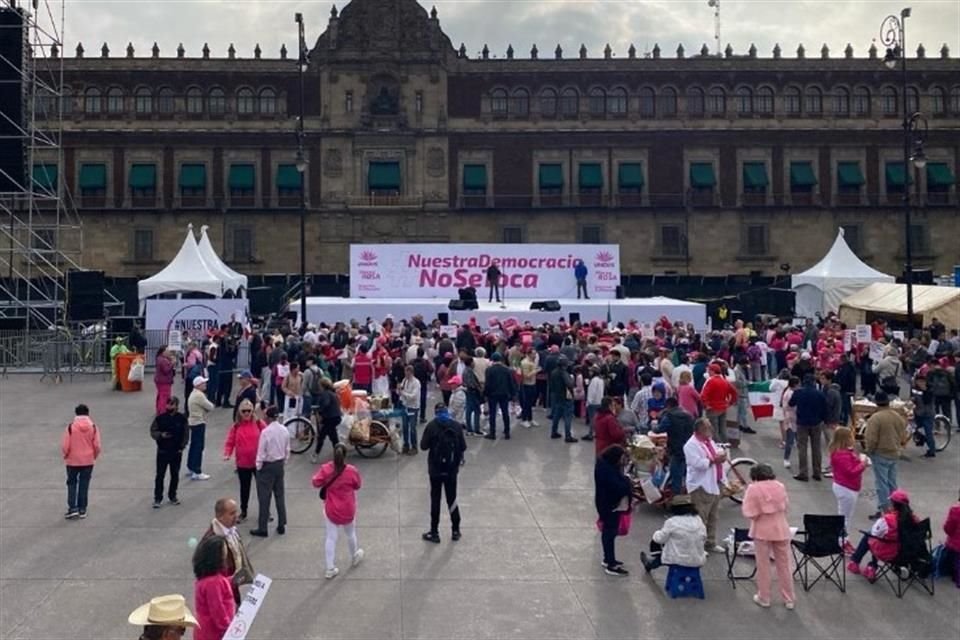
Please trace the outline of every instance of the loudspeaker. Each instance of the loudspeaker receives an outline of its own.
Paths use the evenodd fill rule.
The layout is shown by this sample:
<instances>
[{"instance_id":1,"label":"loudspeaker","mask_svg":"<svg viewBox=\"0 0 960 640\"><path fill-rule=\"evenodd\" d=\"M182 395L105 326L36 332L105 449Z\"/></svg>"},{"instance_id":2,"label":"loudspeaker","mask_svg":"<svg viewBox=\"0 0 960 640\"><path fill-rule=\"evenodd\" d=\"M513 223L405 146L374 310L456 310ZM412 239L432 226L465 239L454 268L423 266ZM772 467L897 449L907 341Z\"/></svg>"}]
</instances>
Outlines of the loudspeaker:
<instances>
[{"instance_id":1,"label":"loudspeaker","mask_svg":"<svg viewBox=\"0 0 960 640\"><path fill-rule=\"evenodd\" d=\"M460 300L477 300L477 293L475 287L459 288L458 291L458 295Z\"/></svg>"},{"instance_id":2,"label":"loudspeaker","mask_svg":"<svg viewBox=\"0 0 960 640\"><path fill-rule=\"evenodd\" d=\"M580 322L581 316L579 312L570 312L568 319L571 325L575 323Z\"/></svg>"},{"instance_id":3,"label":"loudspeaker","mask_svg":"<svg viewBox=\"0 0 960 640\"><path fill-rule=\"evenodd\" d=\"M625 299L625 294L623 286L619 285L616 288L616 299Z\"/></svg>"},{"instance_id":4,"label":"loudspeaker","mask_svg":"<svg viewBox=\"0 0 960 640\"><path fill-rule=\"evenodd\" d=\"M67 275L67 321L85 321L101 319L104 317L104 271L70 271Z\"/></svg>"},{"instance_id":5,"label":"loudspeaker","mask_svg":"<svg viewBox=\"0 0 960 640\"><path fill-rule=\"evenodd\" d=\"M453 299L449 301L448 308L454 311L476 310L480 308L476 299L468 300Z\"/></svg>"},{"instance_id":6,"label":"loudspeaker","mask_svg":"<svg viewBox=\"0 0 960 640\"><path fill-rule=\"evenodd\" d=\"M4 151L0 155L0 193L20 191L22 185L29 186L26 180L26 162L23 143L23 109L24 95L22 70L25 39L24 19L21 9L5 8L0 9L0 115L0 138L3 142Z\"/></svg>"},{"instance_id":7,"label":"loudspeaker","mask_svg":"<svg viewBox=\"0 0 960 640\"><path fill-rule=\"evenodd\" d=\"M913 269L913 283L921 285L933 285L934 283L933 269Z\"/></svg>"},{"instance_id":8,"label":"loudspeaker","mask_svg":"<svg viewBox=\"0 0 960 640\"><path fill-rule=\"evenodd\" d=\"M554 312L561 310L561 306L558 300L548 300L546 301L532 301L530 305L530 310L536 310Z\"/></svg>"},{"instance_id":9,"label":"loudspeaker","mask_svg":"<svg viewBox=\"0 0 960 640\"><path fill-rule=\"evenodd\" d=\"M110 330L112 333L129 334L132 330L135 324L138 324L141 328L145 326L145 317L123 316L117 316L110 319Z\"/></svg>"},{"instance_id":10,"label":"loudspeaker","mask_svg":"<svg viewBox=\"0 0 960 640\"><path fill-rule=\"evenodd\" d=\"M449 314L446 312L441 312L436 315L442 326L449 326Z\"/></svg>"}]
</instances>

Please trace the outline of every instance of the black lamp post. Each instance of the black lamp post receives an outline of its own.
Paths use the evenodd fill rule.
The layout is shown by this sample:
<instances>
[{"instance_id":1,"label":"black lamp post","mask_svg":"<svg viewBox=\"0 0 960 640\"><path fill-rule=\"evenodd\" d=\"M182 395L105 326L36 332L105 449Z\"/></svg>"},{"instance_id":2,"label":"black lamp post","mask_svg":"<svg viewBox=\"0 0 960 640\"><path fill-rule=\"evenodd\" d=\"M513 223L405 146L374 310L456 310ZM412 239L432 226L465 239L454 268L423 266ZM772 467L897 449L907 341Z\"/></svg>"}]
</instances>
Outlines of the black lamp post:
<instances>
[{"instance_id":1,"label":"black lamp post","mask_svg":"<svg viewBox=\"0 0 960 640\"><path fill-rule=\"evenodd\" d=\"M299 12L295 14L295 21L298 26L299 47L298 64L299 88L299 113L297 135L298 145L296 159L296 168L300 176L300 198L299 215L300 237L300 324L302 328L307 322L306 252L305 242L306 204L306 185L305 174L308 164L305 156L304 145L305 140L304 121L305 117L304 96L304 74L308 66L308 53L305 40L303 16Z\"/></svg>"},{"instance_id":2,"label":"black lamp post","mask_svg":"<svg viewBox=\"0 0 960 640\"><path fill-rule=\"evenodd\" d=\"M903 151L904 183L903 200L905 235L905 279L907 294L907 337L912 340L914 331L913 278L910 185L914 167L921 169L927 166L923 146L926 137L927 123L919 112L910 113L909 106L907 72L907 59L905 33L906 19L912 15L909 7L902 10L899 17L891 15L884 20L881 27L881 37L883 44L887 47L884 63L891 70L896 69L899 62L901 70L901 80L903 115Z\"/></svg>"}]
</instances>

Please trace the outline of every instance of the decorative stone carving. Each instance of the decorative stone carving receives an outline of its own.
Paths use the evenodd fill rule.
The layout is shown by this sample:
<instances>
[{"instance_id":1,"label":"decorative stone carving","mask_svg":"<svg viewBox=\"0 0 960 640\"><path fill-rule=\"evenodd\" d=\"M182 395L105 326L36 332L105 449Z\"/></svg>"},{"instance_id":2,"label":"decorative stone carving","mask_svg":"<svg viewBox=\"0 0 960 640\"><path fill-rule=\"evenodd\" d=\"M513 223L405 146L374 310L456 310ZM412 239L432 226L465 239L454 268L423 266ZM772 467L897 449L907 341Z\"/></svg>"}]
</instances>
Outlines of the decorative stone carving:
<instances>
[{"instance_id":1,"label":"decorative stone carving","mask_svg":"<svg viewBox=\"0 0 960 640\"><path fill-rule=\"evenodd\" d=\"M210 49L208 43L205 43L202 50L202 56L205 60L210 58Z\"/></svg>"},{"instance_id":2,"label":"decorative stone carving","mask_svg":"<svg viewBox=\"0 0 960 640\"><path fill-rule=\"evenodd\" d=\"M104 43L101 49L101 57L104 58L108 58L109 56L110 51L108 46L107 43Z\"/></svg>"},{"instance_id":3,"label":"decorative stone carving","mask_svg":"<svg viewBox=\"0 0 960 640\"><path fill-rule=\"evenodd\" d=\"M160 50L157 42L156 41L153 45L152 50L152 57L155 58L159 58L160 52Z\"/></svg>"},{"instance_id":4,"label":"decorative stone carving","mask_svg":"<svg viewBox=\"0 0 960 640\"><path fill-rule=\"evenodd\" d=\"M779 44L780 43L776 43L773 49L773 58L776 59L780 59L782 54L782 50Z\"/></svg>"},{"instance_id":5,"label":"decorative stone carving","mask_svg":"<svg viewBox=\"0 0 960 640\"><path fill-rule=\"evenodd\" d=\"M845 58L850 59L854 58L854 50L852 46L852 44L848 43L846 47L844 52L845 54Z\"/></svg>"},{"instance_id":6,"label":"decorative stone carving","mask_svg":"<svg viewBox=\"0 0 960 640\"><path fill-rule=\"evenodd\" d=\"M342 166L343 162L342 154L339 149L330 149L325 155L323 165L324 176L330 178L338 178L342 176L343 170Z\"/></svg>"},{"instance_id":7,"label":"decorative stone carving","mask_svg":"<svg viewBox=\"0 0 960 640\"><path fill-rule=\"evenodd\" d=\"M185 49L182 43L181 42L178 46L177 51L177 57L181 59L185 57Z\"/></svg>"},{"instance_id":8,"label":"decorative stone carving","mask_svg":"<svg viewBox=\"0 0 960 640\"><path fill-rule=\"evenodd\" d=\"M131 41L127 46L126 50L126 54L127 58L133 58L135 53L134 47L133 46Z\"/></svg>"},{"instance_id":9,"label":"decorative stone carving","mask_svg":"<svg viewBox=\"0 0 960 640\"><path fill-rule=\"evenodd\" d=\"M262 55L262 50L259 44L260 43L257 43L254 50L254 58L257 59L261 59Z\"/></svg>"},{"instance_id":10,"label":"decorative stone carving","mask_svg":"<svg viewBox=\"0 0 960 640\"><path fill-rule=\"evenodd\" d=\"M446 175L446 157L443 149L439 147L432 147L427 151L426 166L427 174L431 177L440 178Z\"/></svg>"},{"instance_id":11,"label":"decorative stone carving","mask_svg":"<svg viewBox=\"0 0 960 640\"><path fill-rule=\"evenodd\" d=\"M654 59L659 59L661 56L661 49L659 46L659 44L655 44L654 49L653 47L652 54Z\"/></svg>"},{"instance_id":12,"label":"decorative stone carving","mask_svg":"<svg viewBox=\"0 0 960 640\"><path fill-rule=\"evenodd\" d=\"M84 56L84 48L82 44L83 43L78 43L78 44L76 48L76 57L79 58L83 58Z\"/></svg>"}]
</instances>

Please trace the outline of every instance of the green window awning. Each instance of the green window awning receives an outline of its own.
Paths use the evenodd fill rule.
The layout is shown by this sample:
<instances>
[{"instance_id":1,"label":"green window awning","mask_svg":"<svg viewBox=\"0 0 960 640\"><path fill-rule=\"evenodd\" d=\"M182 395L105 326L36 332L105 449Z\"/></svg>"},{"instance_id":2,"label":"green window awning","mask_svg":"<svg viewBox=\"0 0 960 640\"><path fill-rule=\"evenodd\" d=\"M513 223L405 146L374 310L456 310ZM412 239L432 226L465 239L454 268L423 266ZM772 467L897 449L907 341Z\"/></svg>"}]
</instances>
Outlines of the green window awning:
<instances>
[{"instance_id":1,"label":"green window awning","mask_svg":"<svg viewBox=\"0 0 960 640\"><path fill-rule=\"evenodd\" d=\"M80 189L106 189L106 164L83 164L80 168L78 183Z\"/></svg>"},{"instance_id":2,"label":"green window awning","mask_svg":"<svg viewBox=\"0 0 960 640\"><path fill-rule=\"evenodd\" d=\"M643 172L641 163L623 163L619 165L618 174L619 188L642 188L644 184Z\"/></svg>"},{"instance_id":3,"label":"green window awning","mask_svg":"<svg viewBox=\"0 0 960 640\"><path fill-rule=\"evenodd\" d=\"M579 165L579 184L580 188L586 188L599 189L603 187L603 178L602 165L598 163L583 163Z\"/></svg>"},{"instance_id":4,"label":"green window awning","mask_svg":"<svg viewBox=\"0 0 960 640\"><path fill-rule=\"evenodd\" d=\"M399 162L372 162L369 164L368 181L368 186L370 190L393 190L400 191L401 185L401 174Z\"/></svg>"},{"instance_id":5,"label":"green window awning","mask_svg":"<svg viewBox=\"0 0 960 640\"><path fill-rule=\"evenodd\" d=\"M808 162L792 162L790 168L790 176L791 186L796 187L812 187L819 184L813 170L812 163Z\"/></svg>"},{"instance_id":6,"label":"green window awning","mask_svg":"<svg viewBox=\"0 0 960 640\"><path fill-rule=\"evenodd\" d=\"M928 186L941 187L949 187L955 185L956 179L947 163L928 163L926 167L927 177L927 182Z\"/></svg>"},{"instance_id":7,"label":"green window awning","mask_svg":"<svg viewBox=\"0 0 960 640\"><path fill-rule=\"evenodd\" d=\"M859 187L866 183L858 162L840 162L837 166L838 184L843 187Z\"/></svg>"},{"instance_id":8,"label":"green window awning","mask_svg":"<svg viewBox=\"0 0 960 640\"><path fill-rule=\"evenodd\" d=\"M697 188L711 188L717 185L712 163L691 163L690 168L690 182L692 187Z\"/></svg>"},{"instance_id":9,"label":"green window awning","mask_svg":"<svg viewBox=\"0 0 960 640\"><path fill-rule=\"evenodd\" d=\"M255 168L253 164L234 164L230 166L228 178L228 185L231 190L254 190L255 186Z\"/></svg>"},{"instance_id":10,"label":"green window awning","mask_svg":"<svg viewBox=\"0 0 960 640\"><path fill-rule=\"evenodd\" d=\"M463 186L465 189L474 190L486 189L487 185L487 178L486 165L464 165L463 170Z\"/></svg>"},{"instance_id":11,"label":"green window awning","mask_svg":"<svg viewBox=\"0 0 960 640\"><path fill-rule=\"evenodd\" d=\"M190 189L205 189L206 185L206 168L204 164L185 164L181 166L179 183L181 188Z\"/></svg>"},{"instance_id":12,"label":"green window awning","mask_svg":"<svg viewBox=\"0 0 960 640\"><path fill-rule=\"evenodd\" d=\"M156 165L152 164L135 164L131 166L129 174L129 186L134 189L155 189L156 185Z\"/></svg>"},{"instance_id":13,"label":"green window awning","mask_svg":"<svg viewBox=\"0 0 960 640\"><path fill-rule=\"evenodd\" d=\"M906 179L912 184L913 180L911 175L905 175L904 166L904 162L887 162L885 169L886 183L888 187L903 187L905 183Z\"/></svg>"},{"instance_id":14,"label":"green window awning","mask_svg":"<svg viewBox=\"0 0 960 640\"><path fill-rule=\"evenodd\" d=\"M35 186L48 191L56 191L58 183L58 166L55 164L33 164L32 181Z\"/></svg>"},{"instance_id":15,"label":"green window awning","mask_svg":"<svg viewBox=\"0 0 960 640\"><path fill-rule=\"evenodd\" d=\"M761 162L749 162L743 164L743 183L745 188L766 188L769 183L765 164Z\"/></svg>"},{"instance_id":16,"label":"green window awning","mask_svg":"<svg viewBox=\"0 0 960 640\"><path fill-rule=\"evenodd\" d=\"M278 166L276 184L279 189L294 190L301 188L301 174L299 173L295 164L282 164Z\"/></svg>"},{"instance_id":17,"label":"green window awning","mask_svg":"<svg viewBox=\"0 0 960 640\"><path fill-rule=\"evenodd\" d=\"M542 189L561 189L564 184L563 172L561 164L541 164L539 167L539 187Z\"/></svg>"}]
</instances>

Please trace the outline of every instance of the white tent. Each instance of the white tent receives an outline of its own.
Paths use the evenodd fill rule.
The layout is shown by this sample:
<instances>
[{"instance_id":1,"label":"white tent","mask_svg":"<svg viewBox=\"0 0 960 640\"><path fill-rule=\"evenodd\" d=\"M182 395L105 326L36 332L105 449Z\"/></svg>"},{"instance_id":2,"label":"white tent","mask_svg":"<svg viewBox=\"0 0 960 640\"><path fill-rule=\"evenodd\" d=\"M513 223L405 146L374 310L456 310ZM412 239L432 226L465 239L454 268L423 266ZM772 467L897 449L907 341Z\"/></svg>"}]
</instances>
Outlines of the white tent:
<instances>
[{"instance_id":1,"label":"white tent","mask_svg":"<svg viewBox=\"0 0 960 640\"><path fill-rule=\"evenodd\" d=\"M840 307L840 319L849 326L868 323L875 316L905 320L907 316L907 304L906 285L877 283L870 285L842 301ZM960 329L960 288L923 285L912 285L914 319L921 322L923 326L929 326L935 317L949 329Z\"/></svg>"},{"instance_id":2,"label":"white tent","mask_svg":"<svg viewBox=\"0 0 960 640\"><path fill-rule=\"evenodd\" d=\"M201 236L197 246L201 257L212 273L220 278L224 285L224 291L231 291L239 297L241 288L246 291L248 284L247 277L233 270L223 262L213 248L207 233L208 226L204 224L201 228Z\"/></svg>"},{"instance_id":3,"label":"white tent","mask_svg":"<svg viewBox=\"0 0 960 640\"><path fill-rule=\"evenodd\" d=\"M803 273L792 276L792 289L796 292L795 315L799 317L813 317L818 313L824 315L837 311L842 300L869 285L878 282L894 283L895 278L873 269L858 258L845 242L843 229L841 228L833 245L827 255L818 263Z\"/></svg>"},{"instance_id":4,"label":"white tent","mask_svg":"<svg viewBox=\"0 0 960 640\"><path fill-rule=\"evenodd\" d=\"M138 283L138 294L142 308L146 298L165 293L200 292L219 297L223 295L225 288L223 279L214 273L201 256L190 224L187 234L179 251L170 263L158 273Z\"/></svg>"}]
</instances>

